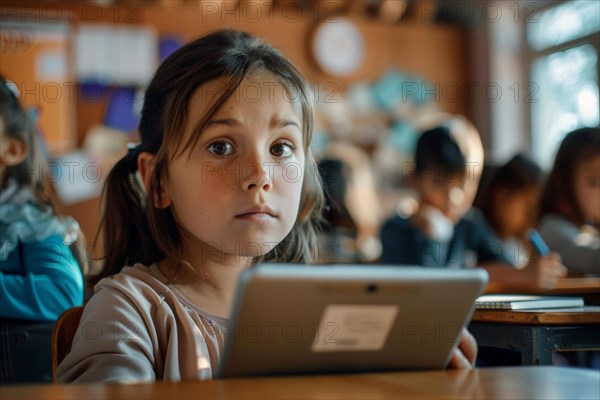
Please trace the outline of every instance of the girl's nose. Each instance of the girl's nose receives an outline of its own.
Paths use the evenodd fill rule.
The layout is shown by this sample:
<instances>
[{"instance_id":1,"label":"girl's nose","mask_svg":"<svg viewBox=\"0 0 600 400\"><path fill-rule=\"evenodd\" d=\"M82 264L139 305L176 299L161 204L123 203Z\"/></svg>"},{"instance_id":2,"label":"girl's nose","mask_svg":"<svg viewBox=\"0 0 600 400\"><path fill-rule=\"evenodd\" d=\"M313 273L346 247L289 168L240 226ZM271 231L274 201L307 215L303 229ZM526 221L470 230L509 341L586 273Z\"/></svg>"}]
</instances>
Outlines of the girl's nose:
<instances>
[{"instance_id":1,"label":"girl's nose","mask_svg":"<svg viewBox=\"0 0 600 400\"><path fill-rule=\"evenodd\" d=\"M247 191L251 191L257 189L261 189L265 191L270 191L273 185L272 179L267 170L259 164L253 163L245 168L243 173L242 182L243 189Z\"/></svg>"}]
</instances>

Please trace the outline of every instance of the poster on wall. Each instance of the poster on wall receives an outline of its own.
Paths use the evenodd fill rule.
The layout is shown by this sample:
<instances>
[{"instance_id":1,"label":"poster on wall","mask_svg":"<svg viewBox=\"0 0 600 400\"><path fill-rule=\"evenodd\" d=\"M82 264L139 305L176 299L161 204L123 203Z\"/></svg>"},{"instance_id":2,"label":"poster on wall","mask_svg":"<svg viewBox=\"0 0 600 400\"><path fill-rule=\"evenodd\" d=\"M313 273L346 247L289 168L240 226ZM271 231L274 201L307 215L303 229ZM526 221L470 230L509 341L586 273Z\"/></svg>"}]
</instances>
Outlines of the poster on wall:
<instances>
[{"instance_id":1,"label":"poster on wall","mask_svg":"<svg viewBox=\"0 0 600 400\"><path fill-rule=\"evenodd\" d=\"M5 22L0 28L0 73L14 83L19 93L21 103L32 111L31 115L36 115L38 129L51 156L58 156L76 146L75 122L74 118L76 86L69 69L68 56L70 25L61 23L33 23Z\"/></svg>"}]
</instances>

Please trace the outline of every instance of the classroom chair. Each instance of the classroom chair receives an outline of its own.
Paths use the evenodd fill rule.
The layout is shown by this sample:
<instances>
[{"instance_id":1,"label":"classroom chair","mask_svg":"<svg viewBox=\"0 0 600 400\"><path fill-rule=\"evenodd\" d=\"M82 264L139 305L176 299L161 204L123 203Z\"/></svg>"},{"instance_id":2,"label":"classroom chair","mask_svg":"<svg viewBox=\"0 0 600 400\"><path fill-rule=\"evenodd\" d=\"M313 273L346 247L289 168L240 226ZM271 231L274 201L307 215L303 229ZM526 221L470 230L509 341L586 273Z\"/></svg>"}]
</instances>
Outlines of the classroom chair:
<instances>
[{"instance_id":1,"label":"classroom chair","mask_svg":"<svg viewBox=\"0 0 600 400\"><path fill-rule=\"evenodd\" d=\"M52 335L52 381L56 382L56 370L61 361L63 360L70 350L72 341L78 327L84 308L83 306L68 309L57 319Z\"/></svg>"}]
</instances>

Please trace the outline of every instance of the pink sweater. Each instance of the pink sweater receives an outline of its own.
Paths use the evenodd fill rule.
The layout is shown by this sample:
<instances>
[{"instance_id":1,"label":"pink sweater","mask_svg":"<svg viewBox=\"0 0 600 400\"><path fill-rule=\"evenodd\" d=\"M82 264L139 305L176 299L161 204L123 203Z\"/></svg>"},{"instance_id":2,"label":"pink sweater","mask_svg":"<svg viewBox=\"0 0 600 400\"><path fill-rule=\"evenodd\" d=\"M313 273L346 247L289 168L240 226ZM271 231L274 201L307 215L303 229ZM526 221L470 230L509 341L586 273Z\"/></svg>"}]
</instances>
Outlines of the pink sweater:
<instances>
[{"instance_id":1,"label":"pink sweater","mask_svg":"<svg viewBox=\"0 0 600 400\"><path fill-rule=\"evenodd\" d=\"M227 330L227 320L206 314L196 308L173 287L168 283L155 264L148 267L137 263L134 267L125 267L120 273L100 281L95 288L95 293L85 308L82 318L74 338L71 351L58 367L56 375L59 382L137 382L161 380L174 381L197 379L206 380L212 378L222 354Z\"/></svg>"}]
</instances>

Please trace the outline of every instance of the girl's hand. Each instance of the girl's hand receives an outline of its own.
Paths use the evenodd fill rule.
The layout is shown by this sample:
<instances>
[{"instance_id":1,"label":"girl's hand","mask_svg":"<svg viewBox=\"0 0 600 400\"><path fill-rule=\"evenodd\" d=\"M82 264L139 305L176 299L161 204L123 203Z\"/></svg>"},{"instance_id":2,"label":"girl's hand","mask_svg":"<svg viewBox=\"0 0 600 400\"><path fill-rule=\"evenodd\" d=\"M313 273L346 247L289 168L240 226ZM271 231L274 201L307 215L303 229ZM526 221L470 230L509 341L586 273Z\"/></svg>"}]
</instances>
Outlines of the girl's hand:
<instances>
[{"instance_id":1,"label":"girl's hand","mask_svg":"<svg viewBox=\"0 0 600 400\"><path fill-rule=\"evenodd\" d=\"M562 264L559 254L554 252L547 256L538 258L532 261L522 272L526 275L524 279L536 288L545 290L554 288L558 279L566 277L568 272L567 268Z\"/></svg>"},{"instance_id":2,"label":"girl's hand","mask_svg":"<svg viewBox=\"0 0 600 400\"><path fill-rule=\"evenodd\" d=\"M458 369L471 369L474 367L477 354L477 344L475 339L466 328L463 328L458 348L454 352L447 368Z\"/></svg>"}]
</instances>

